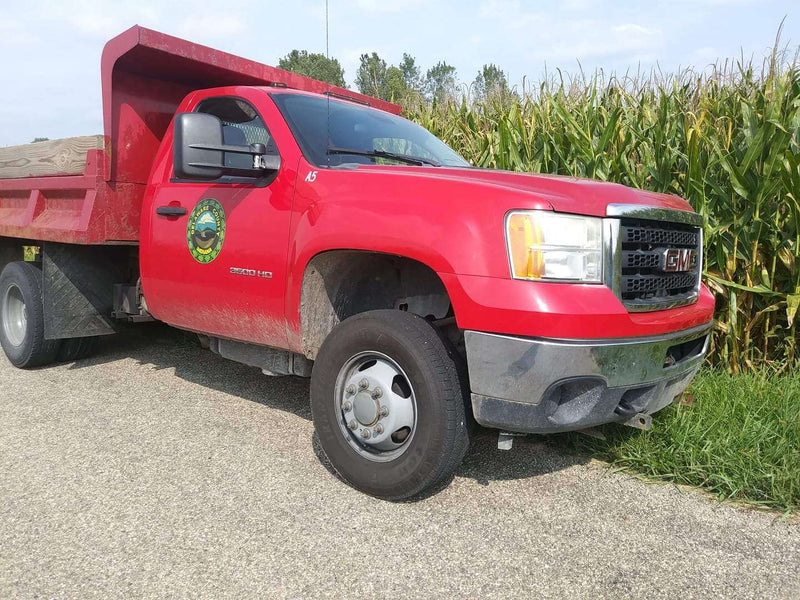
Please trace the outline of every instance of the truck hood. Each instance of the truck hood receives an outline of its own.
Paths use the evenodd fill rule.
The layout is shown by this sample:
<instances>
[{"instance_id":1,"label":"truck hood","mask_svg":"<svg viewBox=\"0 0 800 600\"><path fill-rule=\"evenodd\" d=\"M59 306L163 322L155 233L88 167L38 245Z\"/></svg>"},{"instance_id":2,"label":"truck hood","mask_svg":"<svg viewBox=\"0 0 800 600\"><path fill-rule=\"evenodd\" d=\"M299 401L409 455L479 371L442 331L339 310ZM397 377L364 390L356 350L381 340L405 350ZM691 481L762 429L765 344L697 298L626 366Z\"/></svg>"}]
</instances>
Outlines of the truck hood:
<instances>
[{"instance_id":1,"label":"truck hood","mask_svg":"<svg viewBox=\"0 0 800 600\"><path fill-rule=\"evenodd\" d=\"M357 170L380 171L384 174L390 174L480 186L502 197L508 208L525 208L524 199L539 203L546 202L554 211L595 216L607 216L607 207L611 204L632 204L687 211L693 210L688 202L677 196L640 190L618 184L574 177L520 173L480 168L467 168L360 165Z\"/></svg>"}]
</instances>

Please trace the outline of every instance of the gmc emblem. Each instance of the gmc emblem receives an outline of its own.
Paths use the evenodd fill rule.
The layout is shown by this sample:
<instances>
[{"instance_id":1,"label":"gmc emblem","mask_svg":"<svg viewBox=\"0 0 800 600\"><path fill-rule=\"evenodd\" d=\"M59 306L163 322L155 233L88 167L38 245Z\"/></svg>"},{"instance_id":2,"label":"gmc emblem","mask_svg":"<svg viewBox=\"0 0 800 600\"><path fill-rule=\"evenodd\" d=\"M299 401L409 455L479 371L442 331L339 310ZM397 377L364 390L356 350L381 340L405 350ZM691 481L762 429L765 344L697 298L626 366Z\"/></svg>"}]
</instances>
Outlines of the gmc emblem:
<instances>
[{"instance_id":1,"label":"gmc emblem","mask_svg":"<svg viewBox=\"0 0 800 600\"><path fill-rule=\"evenodd\" d=\"M690 249L667 249L662 252L661 270L667 272L684 272L693 270L697 264L697 254L696 250Z\"/></svg>"}]
</instances>

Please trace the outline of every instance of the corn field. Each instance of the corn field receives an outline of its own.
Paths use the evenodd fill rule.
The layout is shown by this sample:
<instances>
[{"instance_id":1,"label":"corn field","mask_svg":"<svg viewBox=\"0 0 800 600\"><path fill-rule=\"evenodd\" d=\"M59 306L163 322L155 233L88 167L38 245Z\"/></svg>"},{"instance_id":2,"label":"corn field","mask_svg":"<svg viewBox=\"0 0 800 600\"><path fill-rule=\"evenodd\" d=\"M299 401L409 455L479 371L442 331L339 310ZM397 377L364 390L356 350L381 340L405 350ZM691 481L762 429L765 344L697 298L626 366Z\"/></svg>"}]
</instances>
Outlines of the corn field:
<instances>
[{"instance_id":1,"label":"corn field","mask_svg":"<svg viewBox=\"0 0 800 600\"><path fill-rule=\"evenodd\" d=\"M776 51L759 68L746 61L719 64L700 74L692 71L666 76L654 71L646 76L605 78L602 73L569 79L549 77L532 89L472 103L466 98L433 105L412 103L406 114L455 148L476 166L596 178L685 197L704 218L706 246L704 278L717 297L714 336L710 360L736 373L768 365L784 370L798 364L796 316L800 297L800 63Z\"/></svg>"}]
</instances>

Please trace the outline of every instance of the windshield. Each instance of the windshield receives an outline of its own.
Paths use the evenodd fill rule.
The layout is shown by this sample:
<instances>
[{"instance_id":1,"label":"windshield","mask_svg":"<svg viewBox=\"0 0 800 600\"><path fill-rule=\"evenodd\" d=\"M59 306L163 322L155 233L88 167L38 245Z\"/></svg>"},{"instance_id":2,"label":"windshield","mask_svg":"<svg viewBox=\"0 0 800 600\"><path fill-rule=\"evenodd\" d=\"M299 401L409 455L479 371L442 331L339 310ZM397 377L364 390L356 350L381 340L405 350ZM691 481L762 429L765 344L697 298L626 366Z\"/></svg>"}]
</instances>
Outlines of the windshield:
<instances>
[{"instance_id":1,"label":"windshield","mask_svg":"<svg viewBox=\"0 0 800 600\"><path fill-rule=\"evenodd\" d=\"M271 95L288 124L306 158L316 166L335 166L354 163L369 164L425 164L464 167L470 167L469 163L445 144L425 129L399 116L351 103L315 96L281 93ZM355 154L349 154L346 150L352 150Z\"/></svg>"}]
</instances>

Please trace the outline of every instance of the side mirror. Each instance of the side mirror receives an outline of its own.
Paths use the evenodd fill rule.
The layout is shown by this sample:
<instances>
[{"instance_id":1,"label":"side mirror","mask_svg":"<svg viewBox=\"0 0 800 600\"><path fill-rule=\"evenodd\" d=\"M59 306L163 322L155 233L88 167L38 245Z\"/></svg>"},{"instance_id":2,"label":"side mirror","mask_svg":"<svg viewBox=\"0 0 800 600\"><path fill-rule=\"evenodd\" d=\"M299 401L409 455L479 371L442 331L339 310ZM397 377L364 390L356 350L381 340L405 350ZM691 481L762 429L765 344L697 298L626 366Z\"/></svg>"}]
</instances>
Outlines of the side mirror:
<instances>
[{"instance_id":1,"label":"side mirror","mask_svg":"<svg viewBox=\"0 0 800 600\"><path fill-rule=\"evenodd\" d=\"M223 150L211 149L207 146L223 146L223 134L222 123L218 117L209 114L199 113L180 113L175 117L173 145L174 175L179 178L212 180L220 178L223 174Z\"/></svg>"},{"instance_id":2,"label":"side mirror","mask_svg":"<svg viewBox=\"0 0 800 600\"><path fill-rule=\"evenodd\" d=\"M215 180L226 174L238 176L258 178L278 171L280 167L280 156L266 156L266 148L264 144L230 145L224 143L223 126L221 120L215 116L203 113L180 113L175 117L173 144L174 175L179 178L207 180ZM238 166L229 166L231 161L225 161L225 154L242 155L249 155L250 160Z\"/></svg>"}]
</instances>

